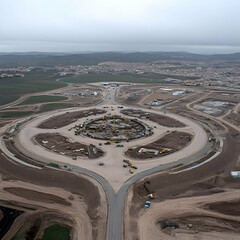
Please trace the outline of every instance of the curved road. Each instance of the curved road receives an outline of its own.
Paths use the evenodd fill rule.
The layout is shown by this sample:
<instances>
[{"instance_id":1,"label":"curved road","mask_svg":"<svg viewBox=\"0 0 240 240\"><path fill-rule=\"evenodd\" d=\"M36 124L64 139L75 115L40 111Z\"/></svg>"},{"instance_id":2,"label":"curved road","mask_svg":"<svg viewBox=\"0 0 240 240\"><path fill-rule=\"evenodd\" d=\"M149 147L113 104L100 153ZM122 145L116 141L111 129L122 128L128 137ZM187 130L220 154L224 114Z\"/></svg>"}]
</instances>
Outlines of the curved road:
<instances>
[{"instance_id":1,"label":"curved road","mask_svg":"<svg viewBox=\"0 0 240 240\"><path fill-rule=\"evenodd\" d=\"M126 192L131 184L140 179L144 177L164 170L170 167L176 166L180 162L186 164L200 158L207 152L211 149L211 144L207 143L203 149L199 152L191 156L186 158L180 159L176 162L169 163L163 166L159 166L139 173L135 175L124 183L117 194L115 194L113 189L109 182L103 177L98 174L87 169L71 165L69 167L81 173L87 174L95 179L102 185L106 192L108 200L109 205L108 220L108 240L122 240L122 211ZM109 88L109 92L107 93L106 98L100 105L110 102L113 104L117 104L115 97L115 91L111 88ZM12 155L8 153L2 145L2 150L12 159ZM47 161L43 158L39 159L36 159L45 162ZM29 155L34 159L35 156Z\"/></svg>"}]
</instances>

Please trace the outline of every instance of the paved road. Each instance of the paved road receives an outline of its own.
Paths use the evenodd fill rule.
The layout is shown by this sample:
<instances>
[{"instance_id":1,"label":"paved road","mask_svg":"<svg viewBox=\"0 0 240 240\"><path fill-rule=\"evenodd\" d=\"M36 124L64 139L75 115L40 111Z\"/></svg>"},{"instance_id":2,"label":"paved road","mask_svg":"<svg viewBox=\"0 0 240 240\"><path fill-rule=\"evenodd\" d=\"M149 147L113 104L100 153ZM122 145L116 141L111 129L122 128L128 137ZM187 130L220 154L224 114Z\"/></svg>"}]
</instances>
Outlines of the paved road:
<instances>
[{"instance_id":1,"label":"paved road","mask_svg":"<svg viewBox=\"0 0 240 240\"><path fill-rule=\"evenodd\" d=\"M108 220L108 240L121 240L122 236L122 211L126 192L131 184L140 179L146 176L150 175L154 173L160 172L170 167L174 166L178 163L187 163L191 162L196 159L198 159L209 151L211 147L211 143L207 143L203 149L199 152L187 158L180 159L176 162L170 163L163 166L159 166L139 173L135 175L131 178L125 182L117 194L115 194L109 182L103 177L98 174L87 169L82 168L75 166L68 166L79 172L86 174L100 182L106 192L109 205ZM115 99L115 90L110 88L106 98L100 105L108 103L114 104L118 104ZM31 158L45 162L49 162L42 157L40 158L36 155L29 153ZM28 155L25 151L24 154ZM8 154L10 153L5 153Z\"/></svg>"}]
</instances>

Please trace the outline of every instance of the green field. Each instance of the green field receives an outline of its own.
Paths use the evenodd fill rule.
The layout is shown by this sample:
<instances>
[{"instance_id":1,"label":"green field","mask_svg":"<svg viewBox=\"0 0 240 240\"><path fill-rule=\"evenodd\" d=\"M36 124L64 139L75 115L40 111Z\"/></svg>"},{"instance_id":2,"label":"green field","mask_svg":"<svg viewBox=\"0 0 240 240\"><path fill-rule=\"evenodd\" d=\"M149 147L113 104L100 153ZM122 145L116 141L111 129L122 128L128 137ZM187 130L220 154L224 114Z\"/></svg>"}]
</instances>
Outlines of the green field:
<instances>
[{"instance_id":1,"label":"green field","mask_svg":"<svg viewBox=\"0 0 240 240\"><path fill-rule=\"evenodd\" d=\"M37 92L46 91L66 86L67 85L61 82L57 82L56 79L58 78L54 73L56 72L50 71L44 71L41 69L37 69L39 70L34 70L30 72L24 73L25 75L23 78L19 77L6 78L0 79L0 105L8 104L9 103L18 99L20 96L24 94Z\"/></svg>"},{"instance_id":2,"label":"green field","mask_svg":"<svg viewBox=\"0 0 240 240\"><path fill-rule=\"evenodd\" d=\"M20 105L34 104L38 103L51 102L67 100L69 98L62 96L55 96L43 95L39 95L37 96L32 96L27 99L19 104Z\"/></svg>"},{"instance_id":3,"label":"green field","mask_svg":"<svg viewBox=\"0 0 240 240\"><path fill-rule=\"evenodd\" d=\"M25 111L21 112L17 111L18 112L4 112L0 113L0 118L15 118L22 117L30 115L34 113L33 111Z\"/></svg>"},{"instance_id":4,"label":"green field","mask_svg":"<svg viewBox=\"0 0 240 240\"><path fill-rule=\"evenodd\" d=\"M63 227L56 224L45 229L43 237L42 236L41 240L70 240L70 229L67 227Z\"/></svg>"},{"instance_id":5,"label":"green field","mask_svg":"<svg viewBox=\"0 0 240 240\"><path fill-rule=\"evenodd\" d=\"M111 82L109 81L117 82L121 82L142 83L164 83L165 78L172 78L182 80L197 79L193 77L177 76L168 75L153 73L145 73L143 74L129 73L112 74L108 73L95 73L93 74L83 74L76 77L67 77L62 79L62 81L72 83L80 83L101 82Z\"/></svg>"},{"instance_id":6,"label":"green field","mask_svg":"<svg viewBox=\"0 0 240 240\"><path fill-rule=\"evenodd\" d=\"M46 104L42 106L41 107L41 111L50 111L56 109L64 108L73 107L74 105L70 103L52 103L50 104Z\"/></svg>"}]
</instances>

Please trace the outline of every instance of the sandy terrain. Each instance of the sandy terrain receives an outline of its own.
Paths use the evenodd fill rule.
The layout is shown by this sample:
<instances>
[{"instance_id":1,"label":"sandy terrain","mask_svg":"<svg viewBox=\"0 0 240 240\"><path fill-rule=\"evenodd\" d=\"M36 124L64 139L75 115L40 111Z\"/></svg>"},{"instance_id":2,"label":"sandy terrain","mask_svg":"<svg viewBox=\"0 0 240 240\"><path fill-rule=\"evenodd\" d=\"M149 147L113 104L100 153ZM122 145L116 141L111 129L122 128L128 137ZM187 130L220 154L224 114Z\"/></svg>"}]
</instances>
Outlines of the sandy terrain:
<instances>
[{"instance_id":1,"label":"sandy terrain","mask_svg":"<svg viewBox=\"0 0 240 240\"><path fill-rule=\"evenodd\" d=\"M189 144L193 136L189 134L184 132L175 132L173 133L169 133L164 136L156 141L146 145L137 146L137 148L129 150L127 150L125 154L130 157L132 158L141 159L147 159L159 157L163 157L167 155L177 151L183 148L188 144ZM154 149L160 151L156 154L152 153L144 153L146 152L139 153L140 148ZM168 153L162 153L160 152L164 149L168 149Z\"/></svg>"},{"instance_id":2,"label":"sandy terrain","mask_svg":"<svg viewBox=\"0 0 240 240\"><path fill-rule=\"evenodd\" d=\"M53 222L69 226L72 230L73 239L81 239L82 234L86 235L86 239L104 239L106 220L106 200L105 195L100 186L94 186L90 180L65 171L59 171L48 169L36 169L28 168L23 165L19 165L8 160L7 161L1 153L0 157L1 161L0 200L2 206L4 200L4 205L23 210L24 214L15 221L13 226L4 239L8 239L23 226L30 216L32 224L39 219L47 225ZM43 228L38 231L44 231L44 226Z\"/></svg>"},{"instance_id":3,"label":"sandy terrain","mask_svg":"<svg viewBox=\"0 0 240 240\"><path fill-rule=\"evenodd\" d=\"M175 200L170 200L159 203L153 203L151 208L146 210L142 209L139 214L139 234L140 238L145 240L150 239L154 240L161 239L178 239L182 240L189 239L220 239L224 240L229 238L235 240L239 239L240 229L239 231L240 223L240 216L231 216L232 214L228 215L203 209L204 204L215 203L217 200L230 202L239 199L240 190L231 190L223 193L214 194L210 196L205 196L190 198L183 198ZM179 228L173 229L169 227L162 229L160 225L163 219L179 224ZM192 224L192 228L187 228L187 224ZM200 232L195 233L195 229Z\"/></svg>"},{"instance_id":4,"label":"sandy terrain","mask_svg":"<svg viewBox=\"0 0 240 240\"><path fill-rule=\"evenodd\" d=\"M104 152L100 149L93 145L86 145L78 142L74 142L67 140L69 139L58 134L51 133L42 133L44 134L39 134L34 137L34 138L39 144L47 149L60 154L72 157L84 157L93 159L98 158L104 155Z\"/></svg>"},{"instance_id":5,"label":"sandy terrain","mask_svg":"<svg viewBox=\"0 0 240 240\"><path fill-rule=\"evenodd\" d=\"M37 127L40 123L46 121L52 114L49 113L32 120L23 126L19 134L19 143L23 148L20 149L23 153L31 156L33 151L34 158L38 159L42 159L43 155L46 160L51 161L55 159L60 163L70 165L74 165L89 169L105 177L111 184L116 191L119 189L123 182L127 180L131 176L127 170L122 168L122 162L126 148L138 145L146 144L146 141L150 143L156 141L168 131L173 131L177 128L166 127L158 125L155 129L150 120L141 119L141 121L147 125L152 126L154 134L151 136L137 140L123 143L125 147L121 148L116 148L115 145L103 145L100 147L106 154L98 160L105 163L105 165L101 167L98 166L98 162L92 161L88 161L79 158L75 161L68 157L63 155L57 155L52 152L48 151L32 142L32 138L39 133L54 133L58 132L62 135L73 141L80 142L87 144L93 144L97 146L103 141L86 137L81 135L79 136L75 136L72 131L67 130L76 124L80 124L86 121L87 117L84 117L73 123L58 129L50 129L46 130L38 128ZM181 158L189 156L201 150L205 145L207 141L207 136L204 130L200 126L185 118L172 114L166 114L161 116L165 118L169 117L176 118L186 126L181 128L181 132L188 132L194 136L192 142L182 150L163 157L152 160L146 162L144 161L133 163L138 165L138 169L135 173L163 164L178 160ZM122 115L116 105L107 105L107 113ZM54 113L55 116L62 115L63 111L59 111L58 113ZM92 116L92 118L104 116L104 114L100 114L96 116ZM75 110L68 110L70 114L77 111ZM154 113L154 110L149 110L148 112ZM81 111L88 110L86 108Z\"/></svg>"},{"instance_id":6,"label":"sandy terrain","mask_svg":"<svg viewBox=\"0 0 240 240\"><path fill-rule=\"evenodd\" d=\"M124 110L120 112L129 116L132 116L140 118L145 118L149 119L149 120L157 123L166 127L184 127L185 125L181 122L173 118L168 117L164 115L142 111L134 110Z\"/></svg>"},{"instance_id":7,"label":"sandy terrain","mask_svg":"<svg viewBox=\"0 0 240 240\"><path fill-rule=\"evenodd\" d=\"M192 108L193 103L212 96L212 91L205 94L201 92L177 99L175 103L166 104L171 110L179 105L183 114L188 114L189 119L180 115L167 112L163 114L158 111L161 107L147 110L153 118L140 120L153 129L154 135L133 141L123 142L124 148L116 148L115 144L98 146L102 141L86 137L82 135L75 136L73 131L67 130L77 124L81 124L88 119L88 115L78 116L79 110L75 109L61 110L40 115L24 124L15 133L14 145L24 154L46 163L54 161L61 165L66 164L70 168L75 166L88 169L101 175L110 183L116 194L124 182L139 172L189 157L199 153L208 145L208 136L213 133L207 128L190 120L194 118L219 131L225 138L223 150L218 143L213 152L208 150L202 159L206 159L216 152L220 153L216 158L204 164L190 170L178 172L179 169L185 170L188 166L172 169L168 169L164 172L145 177L134 184L129 190L126 203L124 230L124 239L214 239L239 239L240 218L238 210L233 212L234 208L239 208L239 183L229 178L229 170L240 169L237 165L239 154L239 137L236 133L239 128L233 123L228 123L225 117L233 111L235 115L236 108L231 109L223 116L216 118ZM7 160L0 154L3 178L0 190L0 199L18 205L22 204L23 215L17 219L9 235L19 230L23 223L32 219L34 223L40 219L35 217L35 212L46 224L39 227L38 238L42 234L45 227L54 222L65 223L69 224L72 236L77 240L86 235L85 239L104 239L106 227L106 202L105 195L100 186L91 184L90 179L82 178L71 172L59 170L61 174L57 171L50 168L36 169L28 169L11 160ZM181 139L176 138L170 142L178 151L166 156L150 160L130 161L139 167L131 176L122 166L123 158L128 159L124 154L129 147L142 146L152 146L169 132L174 132L179 129L175 127L181 127L181 135L192 135L192 141L180 150L178 144ZM56 154L37 144L33 139L37 134L60 134L74 142L80 142L86 145L94 144L107 154L96 160L90 160L80 156L75 162L70 156ZM149 86L139 86L127 89L128 102L141 100ZM94 119L109 114L116 114L124 116L116 105L107 100L105 105L97 108L108 112L90 116ZM154 193L155 199L151 201L151 207L147 209L142 208L149 193ZM178 224L179 228L162 227L165 223ZM44 129L38 128L39 124L48 123L50 118L50 125ZM26 206L36 208L34 215ZM92 111L87 106L80 111ZM104 162L104 166L98 166L99 161ZM187 230L187 224L193 225ZM138 116L127 116L132 119ZM33 184L25 183L29 181Z\"/></svg>"},{"instance_id":8,"label":"sandy terrain","mask_svg":"<svg viewBox=\"0 0 240 240\"><path fill-rule=\"evenodd\" d=\"M77 119L94 115L105 113L105 111L104 110L96 109L90 109L92 110L84 111L76 111L68 113L70 112L65 112L65 114L59 115L55 117L56 116L54 116L40 124L38 127L40 128L49 129L54 129L63 127L72 123L76 121Z\"/></svg>"},{"instance_id":9,"label":"sandy terrain","mask_svg":"<svg viewBox=\"0 0 240 240\"><path fill-rule=\"evenodd\" d=\"M21 215L16 223L12 231L11 230L5 235L4 239L8 240L7 239L15 233L18 228L22 226L25 222L25 217L24 215L28 215L27 211L35 215L35 220L42 212L46 212L46 209L49 209L52 215L56 215L60 214L61 217L56 222L71 226L73 229L73 239L81 239L82 234L86 235L86 239L93 239L90 219L86 212L86 206L84 202L79 195L70 193L62 189L50 188L41 187L27 183L19 182L5 182L4 185L5 187L1 189L1 200L16 204L22 204L30 208L40 209L34 213L29 210L25 210L25 214ZM15 186L20 186L21 184L21 188ZM35 190L30 190L29 188L33 189Z\"/></svg>"},{"instance_id":10,"label":"sandy terrain","mask_svg":"<svg viewBox=\"0 0 240 240\"><path fill-rule=\"evenodd\" d=\"M125 231L125 239L230 239L239 239L239 233L240 216L237 209L239 202L239 189L239 183L238 179L232 179L229 175L230 170L240 170L238 163L239 161L239 147L240 138L236 131L236 127L232 128L224 125L225 122L220 124L223 128L226 139L223 145L223 150L221 154L212 161L186 172L182 172L178 174L172 174L167 172L150 176L142 180L140 184L136 183L134 187L129 190L129 195L127 201ZM174 229L170 227L163 230L161 227L161 221L166 219L172 223L177 223L180 228ZM150 193L155 193L155 197L149 209L142 208L147 199L146 196ZM200 115L193 113L198 111L194 111L190 114L198 119L215 123L217 118L212 117L208 119ZM186 229L189 223L194 225L191 229ZM138 233L136 233L136 227L138 227ZM195 230L200 230L196 234Z\"/></svg>"}]
</instances>

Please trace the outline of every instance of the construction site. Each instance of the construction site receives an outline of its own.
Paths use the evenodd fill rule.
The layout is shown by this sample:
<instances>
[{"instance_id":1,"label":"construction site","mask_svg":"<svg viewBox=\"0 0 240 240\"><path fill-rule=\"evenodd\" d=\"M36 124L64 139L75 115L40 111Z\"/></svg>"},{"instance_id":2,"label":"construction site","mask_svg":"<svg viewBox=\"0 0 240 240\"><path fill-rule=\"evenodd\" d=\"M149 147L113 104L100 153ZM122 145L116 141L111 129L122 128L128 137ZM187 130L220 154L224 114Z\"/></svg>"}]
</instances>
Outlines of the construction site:
<instances>
[{"instance_id":1,"label":"construction site","mask_svg":"<svg viewBox=\"0 0 240 240\"><path fill-rule=\"evenodd\" d=\"M72 140L58 134L50 133L42 133L44 134L39 134L35 136L35 140L41 145L51 151L64 155L72 157L73 160L75 160L79 157L84 157L93 159L101 157L104 153L102 150L91 144L89 145L82 144L78 142L72 141Z\"/></svg>"},{"instance_id":2,"label":"construction site","mask_svg":"<svg viewBox=\"0 0 240 240\"><path fill-rule=\"evenodd\" d=\"M167 133L166 135L159 139L146 145L137 146L129 147L127 151L125 152L126 156L130 157L134 159L150 159L162 157L180 150L190 143L192 139L192 135L184 132L177 132L173 131L172 133Z\"/></svg>"},{"instance_id":3,"label":"construction site","mask_svg":"<svg viewBox=\"0 0 240 240\"><path fill-rule=\"evenodd\" d=\"M128 141L145 137L149 136L153 134L152 129L136 119L132 119L124 118L118 115L107 115L102 118L91 120L75 128L75 134L79 134L81 133L86 136L97 139L107 140L114 141Z\"/></svg>"},{"instance_id":4,"label":"construction site","mask_svg":"<svg viewBox=\"0 0 240 240\"><path fill-rule=\"evenodd\" d=\"M239 151L239 104L236 100L237 93L192 91L175 98L169 96L169 101L153 108L145 104L144 95L139 96L139 102L131 106L118 103L115 98L120 90L107 85L101 94L105 97L102 103L93 107L78 107L48 112L14 122L5 126L1 144L1 162L5 169L1 171L1 199L0 218L10 229L6 235L1 227L0 234L5 235L4 240L11 239L18 234L23 233L33 239L42 238L45 229L54 224L65 226L69 232L69 239L100 239L124 239L128 240L139 239L143 240L152 239L203 239L224 240L230 236L234 240L239 239L239 178L240 174ZM221 113L205 111L195 105L221 110ZM146 93L151 86L142 84L138 87ZM5 220L11 215L10 221ZM223 95L222 101L218 95ZM155 95L163 90L156 91Z\"/></svg>"}]
</instances>

